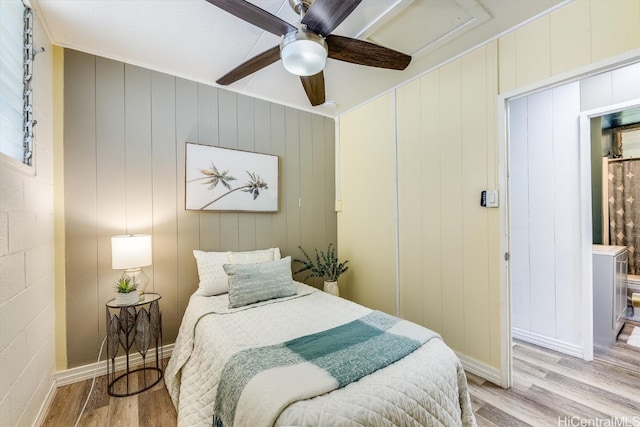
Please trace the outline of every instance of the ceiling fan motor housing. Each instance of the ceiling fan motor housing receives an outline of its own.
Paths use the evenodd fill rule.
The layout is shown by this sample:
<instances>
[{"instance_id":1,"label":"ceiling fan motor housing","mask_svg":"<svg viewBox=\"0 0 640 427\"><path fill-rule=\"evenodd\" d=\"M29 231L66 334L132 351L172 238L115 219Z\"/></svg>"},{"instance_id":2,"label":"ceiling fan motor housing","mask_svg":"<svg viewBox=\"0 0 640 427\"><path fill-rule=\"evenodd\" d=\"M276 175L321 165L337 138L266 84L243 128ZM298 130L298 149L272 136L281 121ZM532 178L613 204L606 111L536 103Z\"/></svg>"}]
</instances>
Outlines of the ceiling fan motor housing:
<instances>
[{"instance_id":1,"label":"ceiling fan motor housing","mask_svg":"<svg viewBox=\"0 0 640 427\"><path fill-rule=\"evenodd\" d=\"M311 6L313 2L313 0L289 0L290 7L299 15L304 15L306 12Z\"/></svg>"},{"instance_id":2,"label":"ceiling fan motor housing","mask_svg":"<svg viewBox=\"0 0 640 427\"><path fill-rule=\"evenodd\" d=\"M300 76L309 76L317 74L324 69L328 53L328 48L324 39L320 36L303 28L295 32L291 32L283 36L280 46L280 56L286 70L293 74Z\"/></svg>"}]
</instances>

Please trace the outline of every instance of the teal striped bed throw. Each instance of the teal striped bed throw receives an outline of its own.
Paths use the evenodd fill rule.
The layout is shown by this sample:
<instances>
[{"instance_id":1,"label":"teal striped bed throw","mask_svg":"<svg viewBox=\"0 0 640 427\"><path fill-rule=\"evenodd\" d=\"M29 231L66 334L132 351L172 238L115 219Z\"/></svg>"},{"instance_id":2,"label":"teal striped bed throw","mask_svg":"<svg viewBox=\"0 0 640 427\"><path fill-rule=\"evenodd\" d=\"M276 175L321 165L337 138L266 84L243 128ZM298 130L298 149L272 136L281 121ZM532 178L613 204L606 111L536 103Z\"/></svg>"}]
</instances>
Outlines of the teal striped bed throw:
<instances>
[{"instance_id":1,"label":"teal striped bed throw","mask_svg":"<svg viewBox=\"0 0 640 427\"><path fill-rule=\"evenodd\" d=\"M230 427L236 425L272 425L282 410L295 401L314 397L342 387L401 359L438 334L415 324L378 311L374 311L361 318L328 330L301 337L276 345L243 350L232 356L224 366L216 394L213 427Z\"/></svg>"}]
</instances>

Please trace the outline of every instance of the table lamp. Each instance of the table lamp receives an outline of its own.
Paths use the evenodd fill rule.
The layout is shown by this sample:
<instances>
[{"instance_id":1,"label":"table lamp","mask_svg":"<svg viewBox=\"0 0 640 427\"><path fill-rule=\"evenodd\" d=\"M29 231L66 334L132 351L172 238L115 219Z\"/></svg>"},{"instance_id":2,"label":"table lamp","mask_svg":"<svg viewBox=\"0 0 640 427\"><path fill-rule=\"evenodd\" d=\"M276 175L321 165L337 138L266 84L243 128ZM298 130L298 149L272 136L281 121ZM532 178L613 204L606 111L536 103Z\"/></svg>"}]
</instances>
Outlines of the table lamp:
<instances>
[{"instance_id":1,"label":"table lamp","mask_svg":"<svg viewBox=\"0 0 640 427\"><path fill-rule=\"evenodd\" d=\"M152 264L152 249L151 236L144 234L138 234L134 235L124 235L114 236L111 238L112 258L112 269L125 270L122 277L130 279L131 283L135 285L141 296L149 282L149 278L144 272L142 268Z\"/></svg>"}]
</instances>

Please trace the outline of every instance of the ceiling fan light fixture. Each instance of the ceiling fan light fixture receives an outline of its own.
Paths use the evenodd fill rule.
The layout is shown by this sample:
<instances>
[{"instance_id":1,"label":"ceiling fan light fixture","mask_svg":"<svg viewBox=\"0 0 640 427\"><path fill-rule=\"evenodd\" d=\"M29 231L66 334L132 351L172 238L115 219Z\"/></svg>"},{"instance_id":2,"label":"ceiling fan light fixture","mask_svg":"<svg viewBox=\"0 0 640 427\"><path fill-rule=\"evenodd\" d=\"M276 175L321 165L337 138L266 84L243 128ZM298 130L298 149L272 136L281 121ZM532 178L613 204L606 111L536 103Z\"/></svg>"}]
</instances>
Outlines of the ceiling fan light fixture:
<instances>
[{"instance_id":1,"label":"ceiling fan light fixture","mask_svg":"<svg viewBox=\"0 0 640 427\"><path fill-rule=\"evenodd\" d=\"M285 69L291 73L300 76L312 76L322 71L325 67L328 54L328 49L325 40L321 37L307 30L302 29L298 31L286 34L283 38L280 49L280 55Z\"/></svg>"}]
</instances>

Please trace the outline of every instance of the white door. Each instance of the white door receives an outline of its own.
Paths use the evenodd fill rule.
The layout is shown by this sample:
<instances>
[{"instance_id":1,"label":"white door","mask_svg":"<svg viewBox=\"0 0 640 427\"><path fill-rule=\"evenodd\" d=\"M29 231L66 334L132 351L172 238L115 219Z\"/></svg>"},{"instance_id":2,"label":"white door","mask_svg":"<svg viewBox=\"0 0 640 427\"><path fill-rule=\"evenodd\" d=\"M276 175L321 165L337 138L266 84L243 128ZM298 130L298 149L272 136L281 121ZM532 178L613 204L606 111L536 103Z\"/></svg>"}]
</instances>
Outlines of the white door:
<instances>
[{"instance_id":1,"label":"white door","mask_svg":"<svg viewBox=\"0 0 640 427\"><path fill-rule=\"evenodd\" d=\"M580 103L580 85L576 82L509 101L508 124L509 181L510 275L512 302L512 337L582 358L582 324L580 300L581 290L581 248L580 148L579 127Z\"/></svg>"}]
</instances>

